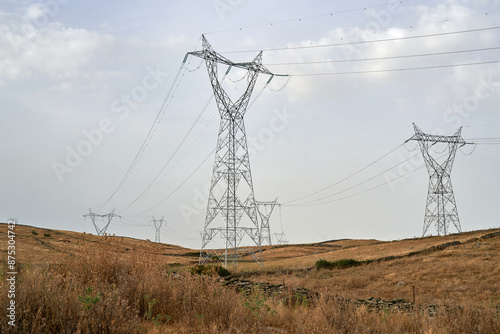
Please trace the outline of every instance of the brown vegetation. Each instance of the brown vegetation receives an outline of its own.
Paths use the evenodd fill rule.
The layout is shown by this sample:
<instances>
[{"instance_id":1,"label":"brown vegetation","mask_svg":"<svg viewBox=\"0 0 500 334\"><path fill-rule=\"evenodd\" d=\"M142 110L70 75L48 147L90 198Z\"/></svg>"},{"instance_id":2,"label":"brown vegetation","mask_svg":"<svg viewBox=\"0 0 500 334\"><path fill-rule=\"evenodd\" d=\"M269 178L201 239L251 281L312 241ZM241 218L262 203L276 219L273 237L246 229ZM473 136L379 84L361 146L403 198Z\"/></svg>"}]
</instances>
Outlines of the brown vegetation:
<instances>
[{"instance_id":1,"label":"brown vegetation","mask_svg":"<svg viewBox=\"0 0 500 334\"><path fill-rule=\"evenodd\" d=\"M6 333L390 333L500 333L500 265L499 256L500 236L486 239L475 239L492 231L486 231L439 238L415 239L391 243L372 241L343 241L305 246L294 268L298 270L286 273L246 274L257 280L285 282L287 286L304 286L316 292L318 297L307 300L290 296L267 296L258 290L247 296L225 287L218 277L193 275L187 270L196 260L196 251L178 247L125 238L84 235L72 232L49 231L50 237L44 237L44 230L40 229L38 235L31 233L33 227L17 226L19 254L18 259L23 264L18 268L16 298L17 311L16 328L11 328L4 317L0 324L0 332ZM374 259L386 256L407 255L413 251L426 249L454 239L462 243L451 247L387 261L376 261L345 269L303 270L314 265L314 259L337 260L343 258ZM411 286L417 286L417 304L412 312L384 309L376 310L334 297L364 298L371 296L411 299ZM283 247L278 247L279 255L265 266L286 269L285 264L293 261L293 255L282 252ZM1 277L0 309L7 308L6 279ZM436 313L431 315L418 305L437 304ZM0 246L4 255L6 236L2 232ZM6 260L2 256L2 276L6 271ZM251 269L251 262L243 264L241 269ZM314 248L322 250L322 254L310 254ZM264 253L272 254L273 250L268 248ZM374 246L379 248L376 258Z\"/></svg>"}]
</instances>

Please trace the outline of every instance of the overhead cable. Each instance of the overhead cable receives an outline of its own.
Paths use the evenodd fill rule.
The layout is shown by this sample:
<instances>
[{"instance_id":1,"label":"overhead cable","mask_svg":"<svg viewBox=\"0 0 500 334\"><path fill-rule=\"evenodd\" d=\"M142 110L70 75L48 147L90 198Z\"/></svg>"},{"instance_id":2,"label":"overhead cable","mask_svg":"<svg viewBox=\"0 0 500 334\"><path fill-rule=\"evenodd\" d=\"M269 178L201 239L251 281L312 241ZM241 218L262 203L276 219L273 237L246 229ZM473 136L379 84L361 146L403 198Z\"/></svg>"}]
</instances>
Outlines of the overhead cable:
<instances>
[{"instance_id":1,"label":"overhead cable","mask_svg":"<svg viewBox=\"0 0 500 334\"><path fill-rule=\"evenodd\" d=\"M396 37L383 39L358 41L337 43L323 44L318 45L296 46L285 47L275 48L270 48L257 50L253 49L251 50L247 50L225 51L219 53L253 53L263 51L285 51L303 49L308 49L343 46L358 44L378 43L381 42L397 41L415 39L431 37L443 36L459 34L467 33L500 29L500 26L495 26L493 27L489 27L457 31L449 32L445 32L429 34L410 36L400 37Z\"/></svg>"},{"instance_id":2,"label":"overhead cable","mask_svg":"<svg viewBox=\"0 0 500 334\"><path fill-rule=\"evenodd\" d=\"M333 203L333 202L337 202L343 200L356 196L360 195L373 190L381 187L385 185L400 179L424 167L426 165L422 165L413 170L409 171L408 172L403 174L398 177L375 186L357 193L353 194L340 198L332 200L327 201L325 202L304 204L288 205L284 205L287 206L315 206Z\"/></svg>"},{"instance_id":3,"label":"overhead cable","mask_svg":"<svg viewBox=\"0 0 500 334\"><path fill-rule=\"evenodd\" d=\"M172 93L179 83L178 80L184 67L186 59L184 60L179 68L170 88L150 128L141 145L132 162L129 166L125 174L121 180L118 185L109 197L104 203L99 206L97 210L101 209L108 204L111 199L115 196L118 191L122 186L138 162L145 150L157 126L164 114L166 110L165 105L166 107L173 96Z\"/></svg>"},{"instance_id":4,"label":"overhead cable","mask_svg":"<svg viewBox=\"0 0 500 334\"><path fill-rule=\"evenodd\" d=\"M264 66L272 66L295 65L306 65L317 64L336 63L357 62L368 61L381 60L398 59L409 58L422 57L443 55L464 53L484 51L488 51L500 49L500 46L495 47L463 50L447 51L433 53L429 53L408 55L391 56L370 58L354 59L327 60L321 61L299 62L272 63L266 64Z\"/></svg>"},{"instance_id":5,"label":"overhead cable","mask_svg":"<svg viewBox=\"0 0 500 334\"><path fill-rule=\"evenodd\" d=\"M332 194L316 199L303 203L295 204L293 205L300 206L306 206L313 203L326 199L345 192L355 188L368 182L384 174L398 166L404 163L412 158L418 154L413 154L415 155L411 155L406 159L402 161L396 165L389 168L380 173L377 174L359 183L347 188ZM326 203L330 203L328 202L323 202Z\"/></svg>"},{"instance_id":6,"label":"overhead cable","mask_svg":"<svg viewBox=\"0 0 500 334\"><path fill-rule=\"evenodd\" d=\"M288 74L291 76L299 77L308 76L318 76L341 75L364 74L377 73L398 72L405 71L422 70L431 69L446 68L466 66L493 64L500 63L500 60L494 60L492 61L475 62L467 63L436 65L415 67L399 68L391 69L371 70L361 71L339 72L310 73Z\"/></svg>"},{"instance_id":7,"label":"overhead cable","mask_svg":"<svg viewBox=\"0 0 500 334\"><path fill-rule=\"evenodd\" d=\"M274 22L246 26L235 28L223 30L208 32L204 33L204 35L220 33L234 31L240 31L246 29L256 28L261 27L272 26L285 23L295 22L299 22L303 20L312 19L321 17L332 16L338 14L344 14L350 12L361 11L365 11L369 9L380 7L385 7L390 6L396 4L401 4L404 2L408 2L412 0L398 0L400 1L395 1L388 3L387 2L375 5L344 10L330 12L325 14L321 14L304 17L297 18Z\"/></svg>"},{"instance_id":8,"label":"overhead cable","mask_svg":"<svg viewBox=\"0 0 500 334\"><path fill-rule=\"evenodd\" d=\"M288 204L299 201L317 194L329 189L347 180L365 170L376 163L395 151L400 147L404 145L402 143L395 148L378 158L374 161L362 168L344 178L330 185L312 193L306 195L297 199L283 203L284 204ZM395 167L391 167L391 169L393 168Z\"/></svg>"}]
</instances>

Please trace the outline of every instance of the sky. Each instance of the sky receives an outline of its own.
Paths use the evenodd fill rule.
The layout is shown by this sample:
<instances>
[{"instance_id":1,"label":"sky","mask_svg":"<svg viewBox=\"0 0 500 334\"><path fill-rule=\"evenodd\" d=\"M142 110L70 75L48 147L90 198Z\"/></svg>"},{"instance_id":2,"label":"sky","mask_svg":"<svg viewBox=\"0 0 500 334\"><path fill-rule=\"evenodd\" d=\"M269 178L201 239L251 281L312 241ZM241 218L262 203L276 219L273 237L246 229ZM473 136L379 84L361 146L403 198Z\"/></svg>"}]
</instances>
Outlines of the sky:
<instances>
[{"instance_id":1,"label":"sky","mask_svg":"<svg viewBox=\"0 0 500 334\"><path fill-rule=\"evenodd\" d=\"M406 141L414 135L413 122L426 134L452 135L462 126L461 135L469 143L457 150L451 177L462 231L499 227L500 113L500 1L476 0L422 1L365 0L353 1L274 1L254 0L160 1L0 0L0 153L0 221L16 218L18 223L45 228L97 233L91 219L83 217L91 211L100 214L115 213L106 233L130 237L155 240L155 228L150 221L164 217L160 241L200 249L219 125L219 117L206 68L201 59L185 54L202 48L202 33L215 51L235 62L252 61L262 49L262 63L273 73L285 76L259 75L245 118L245 125L256 201L278 201L270 220L271 234L284 232L289 243L305 243L347 238L394 240L421 236L429 177L416 141ZM237 99L246 88L246 72L232 68L222 82L230 98ZM434 145L431 154L446 159L446 146ZM220 65L220 81L228 66ZM429 227L428 234L437 234L435 226ZM107 223L96 217L98 228ZM452 224L448 231L458 232Z\"/></svg>"}]
</instances>

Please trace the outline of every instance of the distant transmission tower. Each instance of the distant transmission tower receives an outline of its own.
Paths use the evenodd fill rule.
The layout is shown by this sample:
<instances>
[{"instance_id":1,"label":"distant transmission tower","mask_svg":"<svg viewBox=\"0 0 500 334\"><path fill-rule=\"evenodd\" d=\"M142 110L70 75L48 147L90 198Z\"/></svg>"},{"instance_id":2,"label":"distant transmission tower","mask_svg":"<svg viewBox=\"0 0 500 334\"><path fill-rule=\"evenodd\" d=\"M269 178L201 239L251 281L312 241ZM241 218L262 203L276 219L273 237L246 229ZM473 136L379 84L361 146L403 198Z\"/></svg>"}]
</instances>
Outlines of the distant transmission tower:
<instances>
[{"instance_id":1,"label":"distant transmission tower","mask_svg":"<svg viewBox=\"0 0 500 334\"><path fill-rule=\"evenodd\" d=\"M152 222L153 222L155 229L155 241L156 243L160 243L160 230L164 220L164 216L160 219L156 220L154 216L151 218L153 218Z\"/></svg>"},{"instance_id":2,"label":"distant transmission tower","mask_svg":"<svg viewBox=\"0 0 500 334\"><path fill-rule=\"evenodd\" d=\"M277 198L273 201L268 202L256 201L256 203L258 206L258 210L261 220L260 232L259 237L259 243L261 246L265 244L272 245L271 235L269 223L270 217L272 213L275 206L280 204L277 203ZM262 211L259 207L263 207Z\"/></svg>"},{"instance_id":3,"label":"distant transmission tower","mask_svg":"<svg viewBox=\"0 0 500 334\"><path fill-rule=\"evenodd\" d=\"M425 134L413 123L415 135L408 139L418 141L430 178L426 206L422 236L424 236L431 224L435 224L438 235L444 235L448 234L450 221L460 233L461 229L457 207L454 196L451 181L451 172L457 149L466 144L465 140L461 137L461 128L458 129L455 134L451 136L435 135ZM433 157L429 151L430 148L437 143L443 143L447 144L448 154L445 160L439 163L437 157Z\"/></svg>"},{"instance_id":4,"label":"distant transmission tower","mask_svg":"<svg viewBox=\"0 0 500 334\"><path fill-rule=\"evenodd\" d=\"M92 221L98 235L100 236L104 236L106 232L106 231L110 224L113 218L113 217L117 217L121 218L121 216L114 214L114 210L108 214L104 214L100 215L96 213L95 213L91 211L93 210L89 209L89 213L84 215L83 217L86 218L86 217L90 217ZM106 217L107 221L104 227L100 228L98 226L96 223L96 217L100 218L104 220Z\"/></svg>"},{"instance_id":5,"label":"distant transmission tower","mask_svg":"<svg viewBox=\"0 0 500 334\"><path fill-rule=\"evenodd\" d=\"M238 248L244 236L248 235L258 248L260 259L261 255L257 205L255 201L244 121L244 116L259 73L275 76L261 64L262 52L258 54L254 60L250 62L235 63L215 52L203 35L202 37L203 50L187 53L204 59L221 119L217 143L211 184L210 188L199 263L205 263L214 256L223 262L226 269L228 264L236 265L239 258L250 253L256 262L260 264L259 259L255 257L255 250ZM218 63L247 70L248 85L245 91L237 101L233 102L221 85L218 78ZM208 251L207 246L218 234L225 242L225 249L223 255L216 250ZM223 217L224 223L217 223L215 219L219 214ZM249 218L249 222L241 222L244 215Z\"/></svg>"},{"instance_id":6,"label":"distant transmission tower","mask_svg":"<svg viewBox=\"0 0 500 334\"><path fill-rule=\"evenodd\" d=\"M279 233L275 232L274 235L275 236L277 245L285 245L289 243L289 241L287 239L285 232L281 232Z\"/></svg>"}]
</instances>

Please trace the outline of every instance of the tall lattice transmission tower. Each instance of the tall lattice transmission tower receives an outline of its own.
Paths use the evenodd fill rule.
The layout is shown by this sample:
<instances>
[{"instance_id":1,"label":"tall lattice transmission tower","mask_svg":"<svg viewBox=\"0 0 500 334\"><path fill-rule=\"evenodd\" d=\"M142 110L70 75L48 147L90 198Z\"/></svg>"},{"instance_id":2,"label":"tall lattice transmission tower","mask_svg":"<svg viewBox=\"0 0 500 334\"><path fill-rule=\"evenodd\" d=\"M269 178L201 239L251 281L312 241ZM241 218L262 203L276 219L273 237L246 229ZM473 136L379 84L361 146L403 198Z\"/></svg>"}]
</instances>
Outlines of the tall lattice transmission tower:
<instances>
[{"instance_id":1,"label":"tall lattice transmission tower","mask_svg":"<svg viewBox=\"0 0 500 334\"><path fill-rule=\"evenodd\" d=\"M429 182L422 237L425 235L431 224L435 224L438 235L444 235L448 234L450 222L454 225L459 232L461 232L461 227L456 203L451 182L451 172L457 149L466 144L465 140L461 137L461 127L451 136L425 134L413 123L415 134L408 140L413 140L418 141L429 175ZM442 157L432 156L430 151L432 147L439 143L443 143L447 145L441 153L448 152Z\"/></svg>"},{"instance_id":2,"label":"tall lattice transmission tower","mask_svg":"<svg viewBox=\"0 0 500 334\"><path fill-rule=\"evenodd\" d=\"M121 218L121 216L114 214L114 210L107 214L99 214L95 213L90 209L89 208L89 213L82 216L85 218L89 217L92 221L98 235L101 236L105 235L106 232L111 222L114 217L118 217ZM104 222L105 223L103 227L99 227L96 221L97 218L101 218Z\"/></svg>"},{"instance_id":3,"label":"tall lattice transmission tower","mask_svg":"<svg viewBox=\"0 0 500 334\"><path fill-rule=\"evenodd\" d=\"M270 218L275 206L280 204L277 203L277 199L267 202L261 201L255 201L258 207L258 211L261 219L260 232L259 239L259 243L261 246L265 244L272 245L272 241L269 222Z\"/></svg>"},{"instance_id":4,"label":"tall lattice transmission tower","mask_svg":"<svg viewBox=\"0 0 500 334\"><path fill-rule=\"evenodd\" d=\"M164 221L164 216L160 219L155 219L154 215L153 218L152 222L155 228L155 241L156 243L160 243L160 232L162 225Z\"/></svg>"},{"instance_id":5,"label":"tall lattice transmission tower","mask_svg":"<svg viewBox=\"0 0 500 334\"><path fill-rule=\"evenodd\" d=\"M214 256L223 262L225 267L232 264L236 266L238 259L245 255L251 254L260 265L261 254L257 204L255 200L244 121L244 117L259 73L275 76L261 63L262 57L262 51L257 55L253 61L236 63L215 52L204 36L202 36L202 50L188 53L189 54L204 59L220 116L220 124L208 201L206 217L202 237L202 243L199 263L205 263ZM222 86L218 76L218 69L219 63L231 67L247 70L247 86L245 91L236 101L232 100ZM208 249L209 244L218 234L225 242L225 248L220 250ZM245 236L249 237L256 246L252 249L244 249L239 246Z\"/></svg>"}]
</instances>

